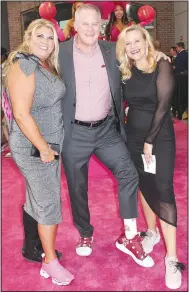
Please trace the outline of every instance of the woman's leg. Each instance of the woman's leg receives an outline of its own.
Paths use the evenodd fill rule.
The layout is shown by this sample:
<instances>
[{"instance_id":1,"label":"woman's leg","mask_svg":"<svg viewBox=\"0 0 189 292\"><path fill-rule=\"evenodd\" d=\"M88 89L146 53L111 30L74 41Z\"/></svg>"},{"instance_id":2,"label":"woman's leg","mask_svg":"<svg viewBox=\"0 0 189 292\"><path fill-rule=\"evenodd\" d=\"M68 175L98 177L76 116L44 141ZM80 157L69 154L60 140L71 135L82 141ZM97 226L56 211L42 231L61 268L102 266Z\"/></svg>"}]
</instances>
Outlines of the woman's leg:
<instances>
[{"instance_id":1,"label":"woman's leg","mask_svg":"<svg viewBox=\"0 0 189 292\"><path fill-rule=\"evenodd\" d=\"M55 251L55 242L57 231L58 225L46 225L38 224L38 228L39 236L41 240L45 255L45 258L43 262L42 260L42 267L40 271L40 275L46 278L52 277L52 282L59 285L68 285L74 278L74 276L67 270L61 265L57 258Z\"/></svg>"},{"instance_id":2,"label":"woman's leg","mask_svg":"<svg viewBox=\"0 0 189 292\"><path fill-rule=\"evenodd\" d=\"M57 231L58 225L46 225L38 224L38 230L39 236L41 240L45 255L45 263L48 263L57 257L56 253L55 252L55 243Z\"/></svg>"},{"instance_id":3,"label":"woman's leg","mask_svg":"<svg viewBox=\"0 0 189 292\"><path fill-rule=\"evenodd\" d=\"M143 210L145 217L147 223L148 229L154 232L156 232L156 216L149 206L141 192L140 193L141 202Z\"/></svg>"},{"instance_id":4,"label":"woman's leg","mask_svg":"<svg viewBox=\"0 0 189 292\"><path fill-rule=\"evenodd\" d=\"M161 226L162 230L162 231L164 238L167 252L167 256L170 257L177 257L176 250L176 227L173 226L161 220L160 221Z\"/></svg>"},{"instance_id":5,"label":"woman's leg","mask_svg":"<svg viewBox=\"0 0 189 292\"><path fill-rule=\"evenodd\" d=\"M165 282L167 287L171 289L178 289L181 285L182 281L182 277L181 270L184 269L184 265L182 263L178 263L176 248L176 227L173 226L161 220L160 221L162 231L165 241L166 248L167 254L166 252L165 263L166 270L165 277Z\"/></svg>"},{"instance_id":6,"label":"woman's leg","mask_svg":"<svg viewBox=\"0 0 189 292\"><path fill-rule=\"evenodd\" d=\"M154 245L158 243L160 240L160 234L158 229L156 226L156 216L146 201L142 193L140 193L141 201L143 210L145 217L147 223L148 229L144 238L142 242L142 245L144 250L148 255L151 251L152 252Z\"/></svg>"}]
</instances>

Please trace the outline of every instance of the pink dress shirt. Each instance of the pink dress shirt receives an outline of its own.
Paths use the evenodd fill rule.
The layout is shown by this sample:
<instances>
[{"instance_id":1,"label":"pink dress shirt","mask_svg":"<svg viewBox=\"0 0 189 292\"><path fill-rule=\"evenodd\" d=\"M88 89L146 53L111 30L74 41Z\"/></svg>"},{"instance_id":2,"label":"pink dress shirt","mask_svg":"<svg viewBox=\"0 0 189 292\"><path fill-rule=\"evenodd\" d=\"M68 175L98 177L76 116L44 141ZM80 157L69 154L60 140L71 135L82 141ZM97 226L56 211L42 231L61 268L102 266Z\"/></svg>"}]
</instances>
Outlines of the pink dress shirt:
<instances>
[{"instance_id":1,"label":"pink dress shirt","mask_svg":"<svg viewBox=\"0 0 189 292\"><path fill-rule=\"evenodd\" d=\"M75 119L86 122L93 122L101 120L107 116L111 108L111 96L109 82L106 68L102 54L100 48L98 44L94 47L92 51L88 53L85 53L78 48L77 43L77 34L74 38L73 52L76 86L76 108Z\"/></svg>"}]
</instances>

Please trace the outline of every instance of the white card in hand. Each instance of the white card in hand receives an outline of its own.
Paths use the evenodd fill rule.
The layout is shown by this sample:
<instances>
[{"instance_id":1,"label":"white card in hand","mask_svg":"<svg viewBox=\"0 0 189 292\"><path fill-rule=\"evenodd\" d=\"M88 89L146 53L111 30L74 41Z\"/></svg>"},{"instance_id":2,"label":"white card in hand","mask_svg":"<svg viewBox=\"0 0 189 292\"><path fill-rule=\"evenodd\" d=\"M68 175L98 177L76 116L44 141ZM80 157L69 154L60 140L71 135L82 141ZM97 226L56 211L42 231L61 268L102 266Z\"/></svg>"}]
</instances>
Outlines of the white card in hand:
<instances>
[{"instance_id":1,"label":"white card in hand","mask_svg":"<svg viewBox=\"0 0 189 292\"><path fill-rule=\"evenodd\" d=\"M148 165L145 159L144 154L142 154L142 156L144 167L144 171L149 173L156 174L156 159L155 155L152 155L152 160L154 161L151 161Z\"/></svg>"}]
</instances>

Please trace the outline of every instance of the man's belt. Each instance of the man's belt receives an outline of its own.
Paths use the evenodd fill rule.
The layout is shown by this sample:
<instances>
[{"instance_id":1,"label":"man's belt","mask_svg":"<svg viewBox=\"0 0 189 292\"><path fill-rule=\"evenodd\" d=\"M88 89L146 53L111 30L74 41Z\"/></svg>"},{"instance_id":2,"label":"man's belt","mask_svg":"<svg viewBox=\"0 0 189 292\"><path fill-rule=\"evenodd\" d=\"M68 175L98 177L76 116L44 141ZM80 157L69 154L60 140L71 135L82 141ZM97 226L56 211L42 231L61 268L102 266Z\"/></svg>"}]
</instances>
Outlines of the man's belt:
<instances>
[{"instance_id":1,"label":"man's belt","mask_svg":"<svg viewBox=\"0 0 189 292\"><path fill-rule=\"evenodd\" d=\"M105 117L105 118L98 121L92 122L86 122L80 121L75 119L74 123L82 126L91 127L97 127L101 125L107 118L108 116Z\"/></svg>"}]
</instances>

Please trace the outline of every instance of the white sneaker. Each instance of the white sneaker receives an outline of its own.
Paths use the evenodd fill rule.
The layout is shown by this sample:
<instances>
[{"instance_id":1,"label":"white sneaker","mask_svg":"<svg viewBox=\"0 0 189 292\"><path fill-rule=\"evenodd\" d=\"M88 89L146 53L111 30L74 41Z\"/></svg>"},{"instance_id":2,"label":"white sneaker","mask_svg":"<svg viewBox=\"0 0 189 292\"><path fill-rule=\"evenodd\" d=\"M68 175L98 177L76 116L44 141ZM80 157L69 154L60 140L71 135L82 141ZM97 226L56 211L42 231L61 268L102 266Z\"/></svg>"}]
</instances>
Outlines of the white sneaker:
<instances>
[{"instance_id":1,"label":"white sneaker","mask_svg":"<svg viewBox=\"0 0 189 292\"><path fill-rule=\"evenodd\" d=\"M182 277L181 270L182 270L186 267L183 264L178 262L178 261L179 260L174 257L166 257L165 260L166 273L165 274L165 282L166 286L170 289L178 289L181 285L182 281Z\"/></svg>"},{"instance_id":2,"label":"white sneaker","mask_svg":"<svg viewBox=\"0 0 189 292\"><path fill-rule=\"evenodd\" d=\"M148 229L144 238L142 242L143 250L144 248L145 253L150 254L148 253L152 252L154 246L158 243L159 243L160 239L160 235L159 230L156 226L156 232L153 231Z\"/></svg>"},{"instance_id":3,"label":"white sneaker","mask_svg":"<svg viewBox=\"0 0 189 292\"><path fill-rule=\"evenodd\" d=\"M80 237L79 242L76 248L76 251L77 255L82 256L89 256L92 252L92 247L93 237L86 238L84 237Z\"/></svg>"}]
</instances>

